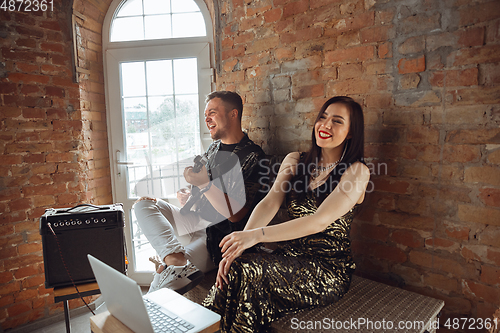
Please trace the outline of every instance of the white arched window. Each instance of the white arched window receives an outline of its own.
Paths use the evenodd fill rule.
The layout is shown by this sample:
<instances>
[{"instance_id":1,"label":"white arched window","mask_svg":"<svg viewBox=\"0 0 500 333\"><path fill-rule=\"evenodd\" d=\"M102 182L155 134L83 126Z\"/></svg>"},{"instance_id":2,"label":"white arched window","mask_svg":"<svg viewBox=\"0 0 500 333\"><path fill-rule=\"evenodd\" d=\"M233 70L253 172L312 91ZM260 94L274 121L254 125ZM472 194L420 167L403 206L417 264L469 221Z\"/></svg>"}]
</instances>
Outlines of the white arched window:
<instances>
[{"instance_id":1,"label":"white arched window","mask_svg":"<svg viewBox=\"0 0 500 333\"><path fill-rule=\"evenodd\" d=\"M154 266L148 262L148 257L155 254L138 227L131 207L136 199L142 196L153 196L176 203L175 193L186 184L182 175L184 168L192 163L193 157L205 150L211 140L203 121L204 98L212 90L211 49L212 32L210 16L203 0L114 0L108 10L103 27L103 52L104 56L109 145L113 190L113 200L124 204L128 234L126 234L130 265L129 274L141 284L148 284L152 274L143 274L152 270Z\"/></svg>"},{"instance_id":2,"label":"white arched window","mask_svg":"<svg viewBox=\"0 0 500 333\"><path fill-rule=\"evenodd\" d=\"M206 32L205 21L199 7L193 0L128 0L122 4L117 12L112 24L111 30L110 41L115 42L121 41L142 40L207 36Z\"/></svg>"}]
</instances>

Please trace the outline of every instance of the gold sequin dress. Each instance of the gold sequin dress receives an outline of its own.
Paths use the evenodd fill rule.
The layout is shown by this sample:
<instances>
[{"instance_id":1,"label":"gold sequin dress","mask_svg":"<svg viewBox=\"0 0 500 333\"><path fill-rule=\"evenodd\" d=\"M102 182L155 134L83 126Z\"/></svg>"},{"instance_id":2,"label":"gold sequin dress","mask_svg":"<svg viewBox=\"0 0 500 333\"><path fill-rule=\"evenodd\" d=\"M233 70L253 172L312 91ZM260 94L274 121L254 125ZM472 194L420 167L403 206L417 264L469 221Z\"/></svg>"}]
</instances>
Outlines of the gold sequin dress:
<instances>
[{"instance_id":1,"label":"gold sequin dress","mask_svg":"<svg viewBox=\"0 0 500 333\"><path fill-rule=\"evenodd\" d=\"M221 315L221 332L264 332L271 322L284 315L308 308L327 305L337 301L348 291L355 265L351 256L349 232L357 205L346 214L331 224L322 232L290 241L281 242L278 248L272 253L259 252L255 253L244 253L232 263L228 276L229 283L221 291L214 286L202 304ZM315 191L308 191L303 199L299 200L295 192L290 192L287 196L287 210L291 219L313 214L318 207Z\"/></svg>"}]
</instances>

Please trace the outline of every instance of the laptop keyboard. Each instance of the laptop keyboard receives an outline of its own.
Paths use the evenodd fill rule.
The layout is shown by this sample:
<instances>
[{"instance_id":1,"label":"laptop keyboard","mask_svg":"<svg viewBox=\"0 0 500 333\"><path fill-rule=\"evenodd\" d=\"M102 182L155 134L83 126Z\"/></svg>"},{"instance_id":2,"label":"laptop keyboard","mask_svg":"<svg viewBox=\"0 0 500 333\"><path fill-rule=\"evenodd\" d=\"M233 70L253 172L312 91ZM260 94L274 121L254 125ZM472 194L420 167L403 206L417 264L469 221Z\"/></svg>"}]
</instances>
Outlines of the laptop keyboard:
<instances>
[{"instance_id":1,"label":"laptop keyboard","mask_svg":"<svg viewBox=\"0 0 500 333\"><path fill-rule=\"evenodd\" d=\"M155 333L161 333L165 332L174 333L184 333L190 330L196 326L189 323L177 316L171 313L164 312L160 306L154 303L147 299L143 299Z\"/></svg>"}]
</instances>

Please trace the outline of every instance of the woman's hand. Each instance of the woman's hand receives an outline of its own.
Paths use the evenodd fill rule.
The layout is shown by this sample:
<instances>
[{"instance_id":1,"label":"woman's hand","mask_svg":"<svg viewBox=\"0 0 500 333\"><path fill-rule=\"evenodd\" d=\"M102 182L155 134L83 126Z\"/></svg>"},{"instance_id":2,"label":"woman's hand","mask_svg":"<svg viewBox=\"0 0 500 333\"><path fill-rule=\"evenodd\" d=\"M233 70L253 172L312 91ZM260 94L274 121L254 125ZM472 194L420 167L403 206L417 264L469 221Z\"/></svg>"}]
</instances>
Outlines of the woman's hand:
<instances>
[{"instance_id":1,"label":"woman's hand","mask_svg":"<svg viewBox=\"0 0 500 333\"><path fill-rule=\"evenodd\" d=\"M254 230L249 230L231 233L223 238L219 245L221 248L222 256L223 258L220 263L216 280L216 287L222 288L224 280L227 284L228 282L227 276L230 266L235 259L241 255L243 251L253 246L259 242L256 236L258 233L259 229L252 229Z\"/></svg>"},{"instance_id":2,"label":"woman's hand","mask_svg":"<svg viewBox=\"0 0 500 333\"><path fill-rule=\"evenodd\" d=\"M220 289L224 288L223 287L223 283L224 281L227 285L229 282L227 276L231 263L232 265L232 260L226 259L228 258L224 258L220 261L216 280L216 287Z\"/></svg>"},{"instance_id":3,"label":"woman's hand","mask_svg":"<svg viewBox=\"0 0 500 333\"><path fill-rule=\"evenodd\" d=\"M234 232L224 237L219 245L221 247L222 257L232 261L243 253L243 251L253 246L259 242L255 237L256 233L255 231L259 231L259 229L252 229L254 230L249 230Z\"/></svg>"}]
</instances>

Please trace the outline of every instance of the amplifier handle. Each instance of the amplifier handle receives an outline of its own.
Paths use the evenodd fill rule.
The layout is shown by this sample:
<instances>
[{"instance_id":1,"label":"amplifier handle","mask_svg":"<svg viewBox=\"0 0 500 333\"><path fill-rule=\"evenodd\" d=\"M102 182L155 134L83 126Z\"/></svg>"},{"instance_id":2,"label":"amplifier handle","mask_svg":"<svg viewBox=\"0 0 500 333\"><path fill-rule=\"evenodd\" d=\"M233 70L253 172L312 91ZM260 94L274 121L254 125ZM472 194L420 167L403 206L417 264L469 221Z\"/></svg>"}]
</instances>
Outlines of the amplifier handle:
<instances>
[{"instance_id":1,"label":"amplifier handle","mask_svg":"<svg viewBox=\"0 0 500 333\"><path fill-rule=\"evenodd\" d=\"M100 210L105 209L107 209L107 207L100 207L95 205L89 204L80 204L73 207L69 208L65 210L59 210L58 213L63 213L68 212L74 209L79 207L86 206L92 207Z\"/></svg>"}]
</instances>

